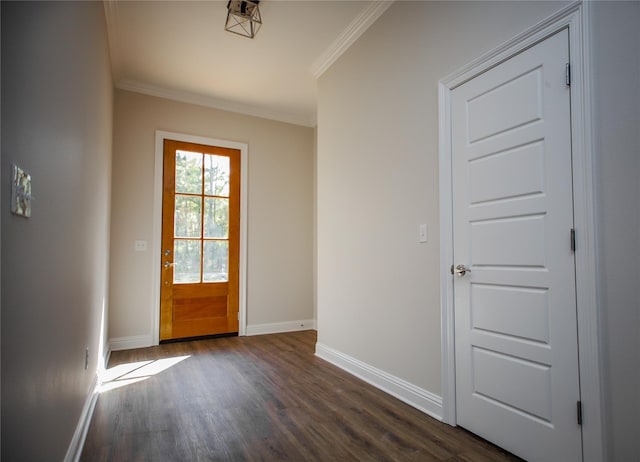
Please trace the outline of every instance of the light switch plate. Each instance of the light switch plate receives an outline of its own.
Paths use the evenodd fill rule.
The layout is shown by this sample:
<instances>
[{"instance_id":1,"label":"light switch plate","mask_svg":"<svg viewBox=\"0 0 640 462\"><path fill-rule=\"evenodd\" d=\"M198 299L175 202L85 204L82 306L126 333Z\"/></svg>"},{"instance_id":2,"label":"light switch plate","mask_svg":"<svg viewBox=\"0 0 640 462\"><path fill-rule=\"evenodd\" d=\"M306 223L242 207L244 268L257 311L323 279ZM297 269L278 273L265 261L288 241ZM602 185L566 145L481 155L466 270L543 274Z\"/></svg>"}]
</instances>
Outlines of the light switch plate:
<instances>
[{"instance_id":1,"label":"light switch plate","mask_svg":"<svg viewBox=\"0 0 640 462\"><path fill-rule=\"evenodd\" d=\"M146 251L147 249L147 241L145 240L136 240L134 245L135 251Z\"/></svg>"}]
</instances>

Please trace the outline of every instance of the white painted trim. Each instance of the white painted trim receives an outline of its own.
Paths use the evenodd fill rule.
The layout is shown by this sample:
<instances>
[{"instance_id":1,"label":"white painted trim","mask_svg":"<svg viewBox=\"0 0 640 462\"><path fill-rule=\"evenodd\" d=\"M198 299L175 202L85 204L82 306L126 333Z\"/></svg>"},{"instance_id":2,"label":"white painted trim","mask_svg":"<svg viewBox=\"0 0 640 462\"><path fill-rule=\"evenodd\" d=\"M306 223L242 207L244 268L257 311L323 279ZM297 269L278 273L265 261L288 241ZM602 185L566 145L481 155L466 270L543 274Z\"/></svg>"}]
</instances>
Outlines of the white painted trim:
<instances>
[{"instance_id":1,"label":"white painted trim","mask_svg":"<svg viewBox=\"0 0 640 462\"><path fill-rule=\"evenodd\" d=\"M342 54L344 54L368 28L388 9L395 0L388 1L376 1L372 2L357 16L353 20L338 37L312 64L309 70L317 80Z\"/></svg>"},{"instance_id":2,"label":"white painted trim","mask_svg":"<svg viewBox=\"0 0 640 462\"><path fill-rule=\"evenodd\" d=\"M574 217L576 232L576 265L579 269L576 279L581 395L585 417L582 428L584 461L604 461L604 442L603 438L599 327L596 287L597 281L595 201L594 196L590 78L589 2L576 1L519 35L440 81L439 87L440 187L440 219L441 270L442 364L444 417L447 423L455 425L454 311L452 282L449 268L453 261L453 230L451 210L452 189L450 97L453 89L479 74L562 29L568 28L573 82L571 89L571 108L573 163Z\"/></svg>"},{"instance_id":3,"label":"white painted trim","mask_svg":"<svg viewBox=\"0 0 640 462\"><path fill-rule=\"evenodd\" d=\"M438 420L442 420L442 398L437 395L352 357L320 343L316 343L316 356L331 363L383 391Z\"/></svg>"},{"instance_id":4,"label":"white painted trim","mask_svg":"<svg viewBox=\"0 0 640 462\"><path fill-rule=\"evenodd\" d=\"M108 347L104 355L99 354L95 377L90 388L90 393L87 397L76 428L64 460L66 462L78 462L81 457L89 427L91 422L99 394L99 390L102 384L102 379L106 370L111 353L111 349Z\"/></svg>"},{"instance_id":5,"label":"white painted trim","mask_svg":"<svg viewBox=\"0 0 640 462\"><path fill-rule=\"evenodd\" d=\"M109 354L113 351L127 350L132 349L149 347L158 343L154 342L151 335L147 334L148 335L143 335L122 337L114 338L109 340Z\"/></svg>"},{"instance_id":6,"label":"white painted trim","mask_svg":"<svg viewBox=\"0 0 640 462\"><path fill-rule=\"evenodd\" d=\"M102 380L108 368L108 365L112 351L114 351L109 348L106 355L105 356L102 367L103 368L99 369L98 376L98 385L101 386L102 384Z\"/></svg>"},{"instance_id":7,"label":"white painted trim","mask_svg":"<svg viewBox=\"0 0 640 462\"><path fill-rule=\"evenodd\" d=\"M107 32L112 74L114 81L118 80L121 73L120 65L121 61L119 53L120 53L119 26L119 14L118 1L114 0L104 0L103 3L105 15L105 20Z\"/></svg>"},{"instance_id":8,"label":"white painted trim","mask_svg":"<svg viewBox=\"0 0 640 462\"><path fill-rule=\"evenodd\" d=\"M275 111L268 109L217 98L200 94L185 91L170 89L125 79L118 79L115 85L116 88L146 95L222 110L251 116L263 118L286 123L308 127L314 127L316 123L315 113L311 115L306 115Z\"/></svg>"},{"instance_id":9,"label":"white painted trim","mask_svg":"<svg viewBox=\"0 0 640 462\"><path fill-rule=\"evenodd\" d=\"M605 446L603 420L599 329L600 323L597 293L598 269L596 242L595 189L593 147L593 133L595 132L591 116L592 93L591 78L592 72L590 55L591 51L590 17L591 3L586 0L576 12L577 17L575 23L570 26L570 47L573 82L571 88L571 101L574 207L574 224L576 231L576 277L578 316L578 331L581 395L583 410L583 461L593 462L605 460Z\"/></svg>"},{"instance_id":10,"label":"white painted trim","mask_svg":"<svg viewBox=\"0 0 640 462\"><path fill-rule=\"evenodd\" d=\"M451 131L450 90L440 81L439 86L439 163L440 176L439 185L440 209L440 275L441 329L443 412L443 422L456 426L455 378L455 339L454 335L455 327L454 321L453 288L453 280L450 273L450 267L453 263L453 197L452 186Z\"/></svg>"},{"instance_id":11,"label":"white painted trim","mask_svg":"<svg viewBox=\"0 0 640 462\"><path fill-rule=\"evenodd\" d=\"M152 344L159 344L160 283L162 216L162 195L163 149L164 139L195 143L241 150L241 193L240 216L240 239L239 322L239 336L246 335L247 307L247 253L248 247L247 243L248 235L247 229L248 217L248 144L245 143L157 130L156 134L155 157L154 188L153 233L151 247L153 251L152 263L153 267L151 270L153 279L152 290L151 324Z\"/></svg>"},{"instance_id":12,"label":"white painted trim","mask_svg":"<svg viewBox=\"0 0 640 462\"><path fill-rule=\"evenodd\" d=\"M80 460L86 437L91 421L97 400L98 396L98 390L100 385L97 373L90 388L90 392L85 401L78 423L71 441L64 459L65 462L76 462Z\"/></svg>"},{"instance_id":13,"label":"white painted trim","mask_svg":"<svg viewBox=\"0 0 640 462\"><path fill-rule=\"evenodd\" d=\"M246 334L248 336L278 333L290 332L306 330L316 330L316 324L315 320L309 319L307 320L302 320L272 323L247 325Z\"/></svg>"}]
</instances>

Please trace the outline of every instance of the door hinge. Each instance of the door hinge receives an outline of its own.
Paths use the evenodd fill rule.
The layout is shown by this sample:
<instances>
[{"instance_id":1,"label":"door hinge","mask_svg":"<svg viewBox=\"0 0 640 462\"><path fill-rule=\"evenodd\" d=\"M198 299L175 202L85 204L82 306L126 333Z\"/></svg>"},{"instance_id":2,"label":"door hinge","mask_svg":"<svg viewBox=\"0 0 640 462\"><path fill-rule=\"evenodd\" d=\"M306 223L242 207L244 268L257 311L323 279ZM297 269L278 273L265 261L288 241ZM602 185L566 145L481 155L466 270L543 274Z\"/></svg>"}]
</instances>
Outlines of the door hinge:
<instances>
[{"instance_id":1,"label":"door hinge","mask_svg":"<svg viewBox=\"0 0 640 462\"><path fill-rule=\"evenodd\" d=\"M582 425L583 420L582 411L582 406L581 401L577 401L577 421L578 425Z\"/></svg>"},{"instance_id":2,"label":"door hinge","mask_svg":"<svg viewBox=\"0 0 640 462\"><path fill-rule=\"evenodd\" d=\"M571 68L569 63L566 63L565 70L565 82L567 86L570 86L571 84Z\"/></svg>"},{"instance_id":3,"label":"door hinge","mask_svg":"<svg viewBox=\"0 0 640 462\"><path fill-rule=\"evenodd\" d=\"M576 249L576 248L575 229L572 228L570 232L570 237L571 249L574 253Z\"/></svg>"}]
</instances>

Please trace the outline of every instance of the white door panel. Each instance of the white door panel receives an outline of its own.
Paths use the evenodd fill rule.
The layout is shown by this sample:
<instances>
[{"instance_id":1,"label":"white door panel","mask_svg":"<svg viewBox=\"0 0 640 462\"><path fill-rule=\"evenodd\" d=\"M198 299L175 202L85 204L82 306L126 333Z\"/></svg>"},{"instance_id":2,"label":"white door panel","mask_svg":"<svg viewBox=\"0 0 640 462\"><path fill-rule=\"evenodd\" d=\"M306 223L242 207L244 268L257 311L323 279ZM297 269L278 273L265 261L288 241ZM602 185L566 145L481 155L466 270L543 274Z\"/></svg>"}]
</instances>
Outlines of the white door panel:
<instances>
[{"instance_id":1,"label":"white door panel","mask_svg":"<svg viewBox=\"0 0 640 462\"><path fill-rule=\"evenodd\" d=\"M474 143L518 127L533 123L541 119L542 115L542 104L540 96L541 78L541 68L534 68L503 82L496 82L496 86L488 89L466 101L468 120L468 137L469 143ZM494 117L486 117L487 111L492 111L496 104L500 104L505 101L509 101L511 107L509 112L498 114Z\"/></svg>"},{"instance_id":2,"label":"white door panel","mask_svg":"<svg viewBox=\"0 0 640 462\"><path fill-rule=\"evenodd\" d=\"M532 144L544 141L545 133L545 123L541 120L536 120L529 124L519 126L510 130L504 131L497 136L490 137L477 142L467 143L466 150L470 160L474 160L488 156L495 156ZM522 142L523 138L527 139L527 142Z\"/></svg>"},{"instance_id":3,"label":"white door panel","mask_svg":"<svg viewBox=\"0 0 640 462\"><path fill-rule=\"evenodd\" d=\"M501 286L475 283L471 288L471 328L475 330L482 330L505 335L510 335L528 340L546 343L549 341L548 290L534 287Z\"/></svg>"},{"instance_id":4,"label":"white door panel","mask_svg":"<svg viewBox=\"0 0 640 462\"><path fill-rule=\"evenodd\" d=\"M493 351L473 346L472 353L472 360L475 366L473 375L474 385L474 393L482 396L487 400L496 402L547 422L551 421L551 389L550 366ZM523 388L529 391L523 394Z\"/></svg>"},{"instance_id":5,"label":"white door panel","mask_svg":"<svg viewBox=\"0 0 640 462\"><path fill-rule=\"evenodd\" d=\"M472 328L469 337L470 344L474 347L483 348L492 351L511 355L518 358L526 358L529 360L543 364L548 364L552 359L552 350L548 345L518 337L512 334L493 333Z\"/></svg>"},{"instance_id":6,"label":"white door panel","mask_svg":"<svg viewBox=\"0 0 640 462\"><path fill-rule=\"evenodd\" d=\"M469 195L470 203L474 205L497 200L522 197L544 192L544 147L541 141L536 141L527 145L475 159L469 160L470 188ZM494 182L495 171L510 171L510 176L501 178L501 182Z\"/></svg>"},{"instance_id":7,"label":"white door panel","mask_svg":"<svg viewBox=\"0 0 640 462\"><path fill-rule=\"evenodd\" d=\"M498 266L545 267L545 215L541 213L521 216L510 216L506 218L485 219L471 222L469 227L470 239L470 263L474 266Z\"/></svg>"},{"instance_id":8,"label":"white door panel","mask_svg":"<svg viewBox=\"0 0 640 462\"><path fill-rule=\"evenodd\" d=\"M508 217L523 216L530 216L536 214L547 201L547 199L544 193L532 195L523 200L525 198L506 198L499 201L495 201L491 203L484 204L480 207L470 206L468 212L469 219L474 223L489 219L494 216L499 215Z\"/></svg>"},{"instance_id":9,"label":"white door panel","mask_svg":"<svg viewBox=\"0 0 640 462\"><path fill-rule=\"evenodd\" d=\"M569 60L568 32L564 30L463 84L452 92L452 147L454 227L454 265L463 264L472 270L454 281L457 423L528 460L573 461L582 459L581 431L576 418L576 404L579 398L574 256L570 244L570 233L573 223L570 114L570 93L564 79L565 65Z\"/></svg>"}]
</instances>

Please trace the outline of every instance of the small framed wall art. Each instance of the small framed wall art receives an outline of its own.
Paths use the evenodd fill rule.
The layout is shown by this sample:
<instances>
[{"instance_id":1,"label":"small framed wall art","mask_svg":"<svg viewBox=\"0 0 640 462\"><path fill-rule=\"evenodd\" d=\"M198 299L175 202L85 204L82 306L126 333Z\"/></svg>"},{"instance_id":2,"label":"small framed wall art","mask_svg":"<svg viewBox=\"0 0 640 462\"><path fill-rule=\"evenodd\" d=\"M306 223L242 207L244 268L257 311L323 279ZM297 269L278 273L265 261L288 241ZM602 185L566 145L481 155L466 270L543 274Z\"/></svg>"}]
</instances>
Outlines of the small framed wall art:
<instances>
[{"instance_id":1,"label":"small framed wall art","mask_svg":"<svg viewBox=\"0 0 640 462\"><path fill-rule=\"evenodd\" d=\"M31 175L21 168L14 164L12 165L11 198L11 213L28 218L31 216L31 202L33 198L31 194Z\"/></svg>"}]
</instances>

